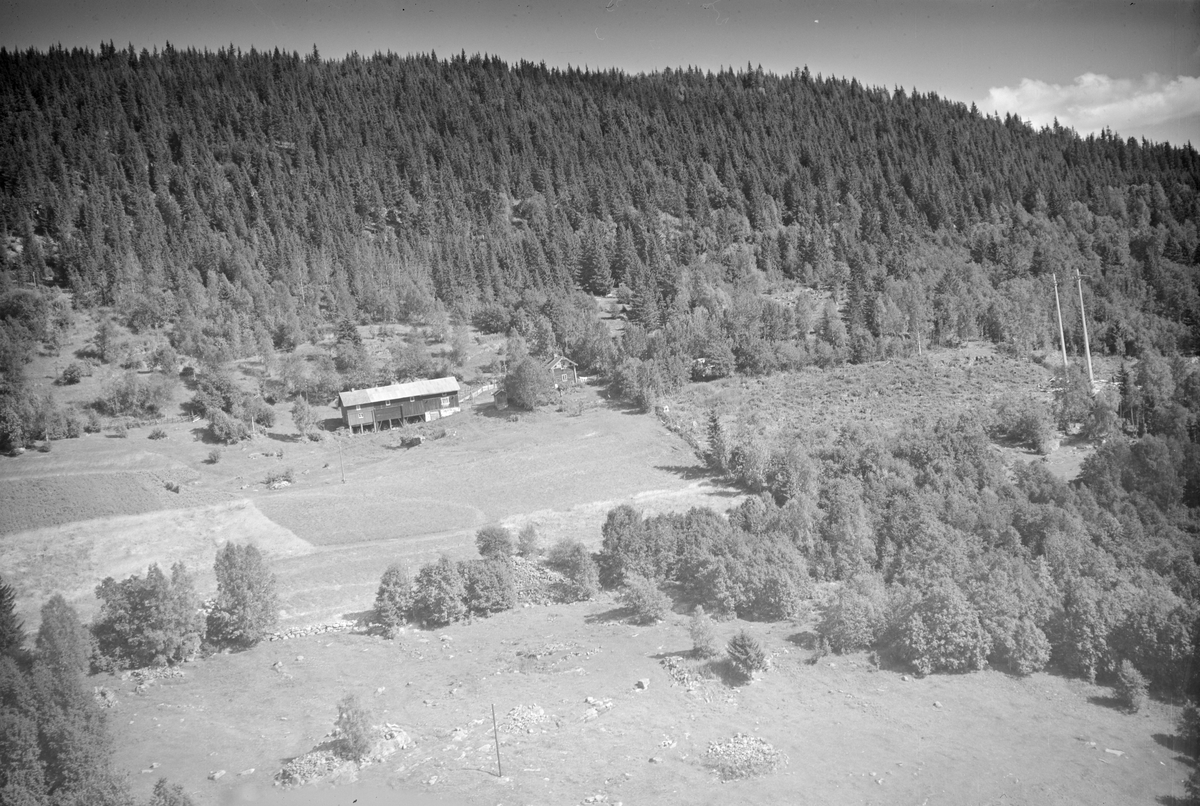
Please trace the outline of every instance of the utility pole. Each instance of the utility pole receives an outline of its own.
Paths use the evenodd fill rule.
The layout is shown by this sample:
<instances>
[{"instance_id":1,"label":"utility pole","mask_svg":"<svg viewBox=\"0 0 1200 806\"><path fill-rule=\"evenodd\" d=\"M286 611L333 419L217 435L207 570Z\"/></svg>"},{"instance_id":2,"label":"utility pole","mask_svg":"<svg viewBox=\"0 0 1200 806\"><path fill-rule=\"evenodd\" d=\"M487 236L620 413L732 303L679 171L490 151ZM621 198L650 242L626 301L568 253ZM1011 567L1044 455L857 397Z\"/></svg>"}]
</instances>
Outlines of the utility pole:
<instances>
[{"instance_id":1,"label":"utility pole","mask_svg":"<svg viewBox=\"0 0 1200 806\"><path fill-rule=\"evenodd\" d=\"M1090 349L1082 291L1081 275L1077 267L1076 273L1077 275L1077 282L1080 304L1080 311L1085 352L1088 368L1090 388L1095 395L1096 387L1090 353Z\"/></svg>"},{"instance_id":2,"label":"utility pole","mask_svg":"<svg viewBox=\"0 0 1200 806\"><path fill-rule=\"evenodd\" d=\"M1052 273L1052 277L1054 284L1054 288L1059 330L1060 332L1060 342L1064 367L1064 371L1068 365L1067 353L1065 346L1065 338L1062 319L1060 299L1059 298L1056 274Z\"/></svg>"},{"instance_id":3,"label":"utility pole","mask_svg":"<svg viewBox=\"0 0 1200 806\"><path fill-rule=\"evenodd\" d=\"M503 777L502 772L502 768L500 752L500 744L498 738L498 731L494 704L492 704L492 712L495 744L498 768L498 777Z\"/></svg>"},{"instance_id":4,"label":"utility pole","mask_svg":"<svg viewBox=\"0 0 1200 806\"><path fill-rule=\"evenodd\" d=\"M342 446L340 440L335 433L334 438L338 445L339 459L339 464L341 472L341 483L344 484L346 483L344 468L344 462L342 456Z\"/></svg>"}]
</instances>

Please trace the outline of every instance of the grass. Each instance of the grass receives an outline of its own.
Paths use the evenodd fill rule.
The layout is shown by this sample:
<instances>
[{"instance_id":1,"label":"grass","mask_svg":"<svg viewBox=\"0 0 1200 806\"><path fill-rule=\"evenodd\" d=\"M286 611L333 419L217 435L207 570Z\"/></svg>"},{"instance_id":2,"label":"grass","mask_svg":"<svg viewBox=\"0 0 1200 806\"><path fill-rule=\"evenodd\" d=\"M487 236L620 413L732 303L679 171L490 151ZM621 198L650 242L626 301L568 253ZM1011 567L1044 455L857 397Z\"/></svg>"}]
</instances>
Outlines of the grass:
<instances>
[{"instance_id":1,"label":"grass","mask_svg":"<svg viewBox=\"0 0 1200 806\"><path fill-rule=\"evenodd\" d=\"M650 628L599 618L617 605L608 594L594 602L519 610L434 632L408 630L392 641L369 635L336 634L264 644L249 652L212 658L186 667L187 676L135 696L131 685L108 677L93 682L116 688L119 702L110 713L119 738L118 763L134 771L160 763L153 776L133 776L145 795L159 774L178 782L202 804L269 794L271 779L287 759L310 750L333 726L339 698L355 693L378 720L399 724L416 739L415 747L360 772L358 784L310 789L304 802L350 802L362 792L386 791L403 803L420 793L463 803L576 803L602 792L610 803L968 803L992 802L1125 804L1154 803L1157 796L1180 795L1188 767L1151 736L1172 731L1173 710L1155 702L1146 715L1130 716L1087 701L1103 688L1042 673L1023 680L992 672L903 680L898 672L879 671L861 656L826 656L816 664L788 639L798 625L752 625L773 658L771 670L747 686L729 687L709 676L690 691L672 683L659 658L684 654L691 644L683 614ZM706 751L740 732L764 740L790 760L786 767L721 786ZM516 731L505 729L506 714L538 706L547 718ZM496 777L491 706L498 714L504 778ZM588 697L613 705L587 720ZM744 623L717 624L722 645ZM206 780L210 771L228 770L219 781ZM634 686L643 677L651 682L645 691Z\"/></svg>"}]
</instances>

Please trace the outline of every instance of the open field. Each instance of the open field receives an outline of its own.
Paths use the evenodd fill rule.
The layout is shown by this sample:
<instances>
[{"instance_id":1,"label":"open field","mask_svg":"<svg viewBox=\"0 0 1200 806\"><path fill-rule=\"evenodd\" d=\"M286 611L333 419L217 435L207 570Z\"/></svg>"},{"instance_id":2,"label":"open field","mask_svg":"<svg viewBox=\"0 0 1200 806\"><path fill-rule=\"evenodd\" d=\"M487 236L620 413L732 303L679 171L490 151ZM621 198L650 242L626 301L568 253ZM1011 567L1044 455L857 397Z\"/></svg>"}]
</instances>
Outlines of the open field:
<instances>
[{"instance_id":1,"label":"open field","mask_svg":"<svg viewBox=\"0 0 1200 806\"><path fill-rule=\"evenodd\" d=\"M407 631L393 642L369 635L335 634L265 644L250 652L216 657L184 667L186 677L156 684L140 695L114 677L95 681L116 688L119 702L112 711L122 765L134 771L160 764L151 774L133 776L139 791L147 792L160 774L180 783L200 803L349 803L360 794L385 789L391 796L361 803L408 803L415 794L435 795L452 803L575 804L602 793L608 803L1015 804L1155 804L1181 794L1188 767L1169 746L1175 709L1155 703L1147 714L1127 715L1106 706L1109 690L1043 673L1023 680L991 672L912 679L872 666L864 656L827 656L810 666L811 651L801 648L807 624L719 624L721 642L746 625L773 655L773 668L748 686L729 686L709 672L691 691L673 683L660 658L706 675L702 663L685 656L691 645L682 614L650 627L628 624L606 594L595 602L523 609L437 632ZM358 783L318 784L271 798L271 778L288 759L312 749L333 726L337 700L347 692L357 694L377 719L402 725L416 745L358 773ZM765 739L789 757L788 766L763 777L721 784L702 758L710 741L728 739L739 731ZM507 716L515 707L541 707L546 720L515 725ZM494 703L499 720L504 778L497 777L490 709ZM612 701L612 708L586 720L587 698ZM215 782L206 778L217 769L228 773ZM635 690L638 679L649 679L647 690Z\"/></svg>"},{"instance_id":2,"label":"open field","mask_svg":"<svg viewBox=\"0 0 1200 806\"><path fill-rule=\"evenodd\" d=\"M737 502L739 493L708 481L687 446L653 420L606 406L588 389L590 406L577 418L547 410L510 421L494 414L488 401L438 424L447 434L413 449L400 448L403 430L301 443L282 412L270 434L221 451L220 462L209 465L203 431L190 422L165 423L166 439L147 440L148 429L132 429L124 440L97 435L55 443L53 451L0 459L0 499L7 504L1 517L0 558L6 567L38 569L15 580L25 621L36 629L38 606L57 579L66 581L61 590L89 614L96 605L90 591L103 577L143 573L148 563L184 560L197 574L202 596L211 592L212 552L225 540L257 542L269 556L280 583L284 625L327 619L369 608L381 573L391 561L407 561L413 569L443 553L472 556L474 530L487 523L536 524L547 544L567 535L595 544L607 510L626 500L652 512L708 505L720 509ZM295 482L283 490L266 489L266 476L291 469Z\"/></svg>"}]
</instances>

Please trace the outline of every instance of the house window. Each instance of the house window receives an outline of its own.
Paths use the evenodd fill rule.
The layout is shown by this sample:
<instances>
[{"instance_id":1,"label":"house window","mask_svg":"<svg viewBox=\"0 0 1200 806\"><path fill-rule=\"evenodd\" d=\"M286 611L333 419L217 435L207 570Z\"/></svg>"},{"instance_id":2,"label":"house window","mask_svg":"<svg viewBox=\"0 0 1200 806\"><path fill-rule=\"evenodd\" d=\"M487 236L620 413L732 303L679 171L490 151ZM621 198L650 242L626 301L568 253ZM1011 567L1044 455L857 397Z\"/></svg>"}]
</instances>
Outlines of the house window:
<instances>
[{"instance_id":1,"label":"house window","mask_svg":"<svg viewBox=\"0 0 1200 806\"><path fill-rule=\"evenodd\" d=\"M448 408L450 404L450 400L449 397L440 397L440 408Z\"/></svg>"},{"instance_id":2,"label":"house window","mask_svg":"<svg viewBox=\"0 0 1200 806\"><path fill-rule=\"evenodd\" d=\"M361 405L356 405L355 408L356 411L360 411L361 409Z\"/></svg>"}]
</instances>

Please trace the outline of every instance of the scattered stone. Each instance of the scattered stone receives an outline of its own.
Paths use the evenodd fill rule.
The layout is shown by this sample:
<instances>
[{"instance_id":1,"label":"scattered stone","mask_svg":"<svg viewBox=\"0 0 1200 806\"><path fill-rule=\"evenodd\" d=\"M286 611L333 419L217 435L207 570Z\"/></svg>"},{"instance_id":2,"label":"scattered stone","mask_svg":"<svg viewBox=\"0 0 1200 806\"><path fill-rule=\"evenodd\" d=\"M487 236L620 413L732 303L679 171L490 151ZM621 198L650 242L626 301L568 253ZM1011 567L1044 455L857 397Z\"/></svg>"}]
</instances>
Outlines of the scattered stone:
<instances>
[{"instance_id":1,"label":"scattered stone","mask_svg":"<svg viewBox=\"0 0 1200 806\"><path fill-rule=\"evenodd\" d=\"M386 687L380 687L376 688L375 693L377 695L381 695L386 691Z\"/></svg>"},{"instance_id":2,"label":"scattered stone","mask_svg":"<svg viewBox=\"0 0 1200 806\"><path fill-rule=\"evenodd\" d=\"M255 768L249 768L244 770L239 773L239 777L251 775L255 772Z\"/></svg>"},{"instance_id":3,"label":"scattered stone","mask_svg":"<svg viewBox=\"0 0 1200 806\"><path fill-rule=\"evenodd\" d=\"M1105 748L1105 752L1122 758L1125 754L1125 752L1117 749Z\"/></svg>"},{"instance_id":4,"label":"scattered stone","mask_svg":"<svg viewBox=\"0 0 1200 806\"><path fill-rule=\"evenodd\" d=\"M910 676L906 674L900 676L901 681L907 682L911 680Z\"/></svg>"},{"instance_id":5,"label":"scattered stone","mask_svg":"<svg viewBox=\"0 0 1200 806\"><path fill-rule=\"evenodd\" d=\"M226 770L219 770L212 773L208 776L209 780L213 780L214 781L218 780L226 774Z\"/></svg>"},{"instance_id":6,"label":"scattered stone","mask_svg":"<svg viewBox=\"0 0 1200 806\"><path fill-rule=\"evenodd\" d=\"M654 764L659 764L663 763L663 759L657 756L649 757L649 763Z\"/></svg>"},{"instance_id":7,"label":"scattered stone","mask_svg":"<svg viewBox=\"0 0 1200 806\"><path fill-rule=\"evenodd\" d=\"M943 707L941 702L939 701L934 701L933 705L935 708L939 708L939 709Z\"/></svg>"},{"instance_id":8,"label":"scattered stone","mask_svg":"<svg viewBox=\"0 0 1200 806\"><path fill-rule=\"evenodd\" d=\"M297 655L295 659L296 662L303 662L305 658L303 655Z\"/></svg>"},{"instance_id":9,"label":"scattered stone","mask_svg":"<svg viewBox=\"0 0 1200 806\"><path fill-rule=\"evenodd\" d=\"M638 680L635 685L635 689L640 690L647 690L650 684L650 679L646 678Z\"/></svg>"},{"instance_id":10,"label":"scattered stone","mask_svg":"<svg viewBox=\"0 0 1200 806\"><path fill-rule=\"evenodd\" d=\"M118 704L118 700L114 691L104 686L98 686L93 688L93 698L105 708L112 708Z\"/></svg>"}]
</instances>

